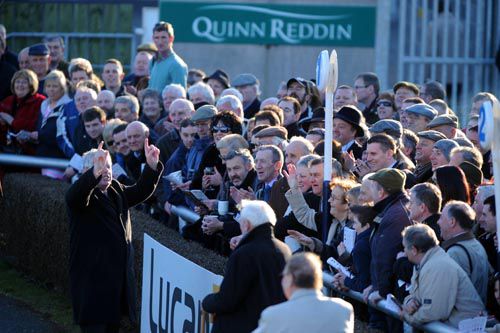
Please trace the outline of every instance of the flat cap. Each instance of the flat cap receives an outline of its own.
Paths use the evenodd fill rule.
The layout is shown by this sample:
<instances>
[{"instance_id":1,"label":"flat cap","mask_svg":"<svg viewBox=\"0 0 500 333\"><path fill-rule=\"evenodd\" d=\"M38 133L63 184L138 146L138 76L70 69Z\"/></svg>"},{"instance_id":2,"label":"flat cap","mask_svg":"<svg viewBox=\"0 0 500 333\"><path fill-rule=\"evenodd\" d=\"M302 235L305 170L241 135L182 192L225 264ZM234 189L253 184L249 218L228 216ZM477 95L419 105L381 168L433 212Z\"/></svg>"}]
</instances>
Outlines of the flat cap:
<instances>
[{"instance_id":1,"label":"flat cap","mask_svg":"<svg viewBox=\"0 0 500 333\"><path fill-rule=\"evenodd\" d=\"M232 85L235 87L239 87L249 85L259 84L259 82L257 78L252 74L248 73L244 73L236 76L232 81Z\"/></svg>"},{"instance_id":2,"label":"flat cap","mask_svg":"<svg viewBox=\"0 0 500 333\"><path fill-rule=\"evenodd\" d=\"M153 43L143 43L138 46L136 50L137 52L146 51L144 52L154 53L158 51L158 50L155 44Z\"/></svg>"},{"instance_id":3,"label":"flat cap","mask_svg":"<svg viewBox=\"0 0 500 333\"><path fill-rule=\"evenodd\" d=\"M443 133L433 130L428 130L426 131L422 131L418 133L417 134L418 137L430 140L434 142L436 142L443 139L446 139L446 137Z\"/></svg>"},{"instance_id":4,"label":"flat cap","mask_svg":"<svg viewBox=\"0 0 500 333\"><path fill-rule=\"evenodd\" d=\"M419 95L419 88L414 83L406 81L399 81L393 86L393 90L394 94L395 94L397 90L401 88L405 88L410 90L414 92L417 95Z\"/></svg>"},{"instance_id":5,"label":"flat cap","mask_svg":"<svg viewBox=\"0 0 500 333\"><path fill-rule=\"evenodd\" d=\"M372 125L369 129L370 132L375 134L384 133L396 138L401 138L403 133L403 128L400 122L392 119L384 119L378 121Z\"/></svg>"},{"instance_id":6,"label":"flat cap","mask_svg":"<svg viewBox=\"0 0 500 333\"><path fill-rule=\"evenodd\" d=\"M415 114L424 116L432 120L438 115L438 112L431 106L427 104L423 103L417 103L405 109L405 112L409 113L413 113Z\"/></svg>"},{"instance_id":7,"label":"flat cap","mask_svg":"<svg viewBox=\"0 0 500 333\"><path fill-rule=\"evenodd\" d=\"M47 45L42 43L38 44L36 44L29 47L28 55L33 56L46 56L50 54L50 51Z\"/></svg>"},{"instance_id":8,"label":"flat cap","mask_svg":"<svg viewBox=\"0 0 500 333\"><path fill-rule=\"evenodd\" d=\"M274 137L278 137L284 140L286 140L288 135L288 131L284 127L278 126L270 126L261 130L256 134L254 136L255 138Z\"/></svg>"},{"instance_id":9,"label":"flat cap","mask_svg":"<svg viewBox=\"0 0 500 333\"><path fill-rule=\"evenodd\" d=\"M211 105L203 105L197 109L191 118L193 122L205 120L209 120L218 113L217 109L215 106Z\"/></svg>"},{"instance_id":10,"label":"flat cap","mask_svg":"<svg viewBox=\"0 0 500 333\"><path fill-rule=\"evenodd\" d=\"M367 179L375 181L382 186L387 193L392 194L403 190L406 179L406 174L402 171L398 169L390 168L383 168L372 175Z\"/></svg>"},{"instance_id":11,"label":"flat cap","mask_svg":"<svg viewBox=\"0 0 500 333\"><path fill-rule=\"evenodd\" d=\"M450 161L450 154L452 149L456 147L459 147L458 143L453 140L449 139L443 139L438 141L434 144L433 148L440 150L445 157L447 161Z\"/></svg>"},{"instance_id":12,"label":"flat cap","mask_svg":"<svg viewBox=\"0 0 500 333\"><path fill-rule=\"evenodd\" d=\"M443 114L445 115L440 115L434 118L427 126L427 128L431 129L439 126L446 125L453 126L454 128L458 128L458 120L455 116L447 114Z\"/></svg>"}]
</instances>

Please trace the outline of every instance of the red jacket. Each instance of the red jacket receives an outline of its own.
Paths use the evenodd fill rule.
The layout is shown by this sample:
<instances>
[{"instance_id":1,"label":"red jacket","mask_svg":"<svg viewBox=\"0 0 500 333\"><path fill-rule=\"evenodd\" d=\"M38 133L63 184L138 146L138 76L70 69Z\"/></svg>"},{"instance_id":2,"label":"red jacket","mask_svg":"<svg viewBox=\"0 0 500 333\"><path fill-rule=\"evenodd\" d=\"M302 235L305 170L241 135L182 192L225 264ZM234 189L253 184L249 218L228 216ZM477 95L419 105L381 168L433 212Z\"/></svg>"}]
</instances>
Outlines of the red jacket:
<instances>
[{"instance_id":1,"label":"red jacket","mask_svg":"<svg viewBox=\"0 0 500 333\"><path fill-rule=\"evenodd\" d=\"M7 131L9 130L15 133L19 132L20 130L35 131L37 122L39 116L41 104L46 97L40 94L36 93L21 99L14 95L6 97L5 99L0 102L0 112L4 112L13 115L14 119L10 126L0 123L0 145L5 145Z\"/></svg>"}]
</instances>

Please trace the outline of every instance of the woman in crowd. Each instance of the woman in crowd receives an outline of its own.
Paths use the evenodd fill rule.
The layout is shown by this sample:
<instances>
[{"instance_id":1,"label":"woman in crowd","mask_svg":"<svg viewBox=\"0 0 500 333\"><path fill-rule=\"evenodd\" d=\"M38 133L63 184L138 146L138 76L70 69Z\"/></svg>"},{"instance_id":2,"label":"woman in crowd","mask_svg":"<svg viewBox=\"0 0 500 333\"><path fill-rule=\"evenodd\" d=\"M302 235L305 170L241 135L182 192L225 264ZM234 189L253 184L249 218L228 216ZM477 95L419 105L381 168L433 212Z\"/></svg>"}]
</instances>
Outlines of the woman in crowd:
<instances>
[{"instance_id":1,"label":"woman in crowd","mask_svg":"<svg viewBox=\"0 0 500 333\"><path fill-rule=\"evenodd\" d=\"M64 105L72 100L67 96L67 86L66 79L63 72L55 70L47 75L45 79L44 91L48 98L42 103L38 119L37 130L29 133L30 140L37 143L37 156L59 158L65 158L65 156L58 146L56 141L57 129L57 120L61 113ZM42 168L42 174L51 178L58 179L62 179L64 174L61 170L45 168Z\"/></svg>"},{"instance_id":2,"label":"woman in crowd","mask_svg":"<svg viewBox=\"0 0 500 333\"><path fill-rule=\"evenodd\" d=\"M470 204L471 202L469 187L464 173L459 167L453 166L443 166L435 169L435 182L439 187L441 191L442 197L442 206L444 206L448 201L453 200L459 200Z\"/></svg>"},{"instance_id":3,"label":"woman in crowd","mask_svg":"<svg viewBox=\"0 0 500 333\"><path fill-rule=\"evenodd\" d=\"M150 140L153 144L156 143L159 138L158 134L155 130L155 126L157 126L160 120L166 117L166 113L162 108L162 103L161 98L158 92L152 89L146 89L142 95L141 103L142 109L142 113L139 120L145 124L150 130L150 134L149 136Z\"/></svg>"},{"instance_id":4,"label":"woman in crowd","mask_svg":"<svg viewBox=\"0 0 500 333\"><path fill-rule=\"evenodd\" d=\"M377 103L377 114L380 120L387 119L394 119L395 116L397 112L394 101L394 98L392 94L387 92L385 92L380 94Z\"/></svg>"},{"instance_id":5,"label":"woman in crowd","mask_svg":"<svg viewBox=\"0 0 500 333\"><path fill-rule=\"evenodd\" d=\"M29 137L27 132L23 132L19 135L20 131L26 131L30 132L35 130L41 104L45 100L45 96L37 93L39 83L36 74L32 71L28 69L24 69L15 73L11 81L11 89L13 94L0 102L0 146L3 151L8 150L12 152L14 151L32 155L35 153L35 147L27 143ZM7 147L7 132L17 134L17 142L21 145L12 150L13 146Z\"/></svg>"},{"instance_id":6,"label":"woman in crowd","mask_svg":"<svg viewBox=\"0 0 500 333\"><path fill-rule=\"evenodd\" d=\"M193 178L191 188L202 188L206 193L209 198L217 195L220 184L221 185L225 171L225 166L223 162L223 158L229 151L219 151L217 148L217 144L221 139L230 134L242 134L242 123L241 119L237 117L235 113L231 111L223 111L214 116L211 123L211 131L214 141L206 150L203 155L200 165Z\"/></svg>"},{"instance_id":7,"label":"woman in crowd","mask_svg":"<svg viewBox=\"0 0 500 333\"><path fill-rule=\"evenodd\" d=\"M329 229L326 244L314 237L309 237L295 230L288 230L288 234L297 240L301 244L307 247L312 251L321 255L322 259L326 262L329 257L333 257L339 260L339 248L344 254L342 261L346 261L349 254L345 253L345 246L339 244L342 244L344 233L344 227L352 227L352 221L349 220L349 209L347 199L347 192L357 185L354 181L340 178L334 178L331 184L331 195L329 199L330 209L330 215L332 215L333 219Z\"/></svg>"}]
</instances>

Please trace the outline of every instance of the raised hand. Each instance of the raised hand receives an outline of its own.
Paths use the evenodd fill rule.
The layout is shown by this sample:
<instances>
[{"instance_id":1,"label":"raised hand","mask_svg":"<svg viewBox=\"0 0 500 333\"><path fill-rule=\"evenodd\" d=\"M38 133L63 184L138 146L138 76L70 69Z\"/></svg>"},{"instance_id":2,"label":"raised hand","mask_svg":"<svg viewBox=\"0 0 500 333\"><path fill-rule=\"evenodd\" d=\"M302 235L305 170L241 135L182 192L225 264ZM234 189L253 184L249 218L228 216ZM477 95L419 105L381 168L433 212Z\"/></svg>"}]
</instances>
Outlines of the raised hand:
<instances>
[{"instance_id":1,"label":"raised hand","mask_svg":"<svg viewBox=\"0 0 500 333\"><path fill-rule=\"evenodd\" d=\"M298 186L297 178L296 173L296 168L294 164L291 163L287 165L288 172L285 170L283 170L283 173L287 180L290 188L292 189L296 189Z\"/></svg>"},{"instance_id":2,"label":"raised hand","mask_svg":"<svg viewBox=\"0 0 500 333\"><path fill-rule=\"evenodd\" d=\"M149 167L154 170L157 170L157 166L159 161L160 151L157 147L153 145L149 145L149 140L150 139L146 138L144 144L145 155L146 157L146 161Z\"/></svg>"},{"instance_id":3,"label":"raised hand","mask_svg":"<svg viewBox=\"0 0 500 333\"><path fill-rule=\"evenodd\" d=\"M94 155L93 162L94 160L94 167L93 171L95 178L97 178L103 174L106 170L106 162L109 157L109 152L105 150L101 149L103 148L104 141L101 141L98 146L97 151Z\"/></svg>"}]
</instances>

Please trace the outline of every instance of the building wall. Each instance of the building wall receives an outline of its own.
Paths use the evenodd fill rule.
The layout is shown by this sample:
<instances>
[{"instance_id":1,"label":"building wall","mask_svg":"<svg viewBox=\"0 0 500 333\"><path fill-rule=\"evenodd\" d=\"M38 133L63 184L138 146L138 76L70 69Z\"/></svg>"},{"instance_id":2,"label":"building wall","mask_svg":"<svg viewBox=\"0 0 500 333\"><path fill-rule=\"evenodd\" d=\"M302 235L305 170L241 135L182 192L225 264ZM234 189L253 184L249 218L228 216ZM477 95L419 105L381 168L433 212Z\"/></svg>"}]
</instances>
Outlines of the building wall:
<instances>
[{"instance_id":1,"label":"building wall","mask_svg":"<svg viewBox=\"0 0 500 333\"><path fill-rule=\"evenodd\" d=\"M329 52L333 49L337 50L339 65L339 84L347 84L352 85L356 74L365 71L375 71L375 48L349 47L335 47L335 45L313 46L265 45L208 44L202 43L183 43L177 42L173 44L175 50L186 62L190 68L198 68L204 70L208 75L218 68L224 69L232 78L241 73L250 72L257 76L261 82L262 97L274 96L281 81L285 81L294 76L299 76L308 79L315 78L316 59L319 53L326 48ZM362 5L377 6L377 0L327 1L317 1L311 2L287 0L285 1L257 1L261 3L280 4L308 4L342 5L351 6ZM230 2L252 2L250 1L235 1Z\"/></svg>"}]
</instances>

